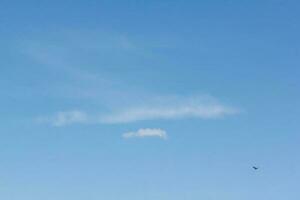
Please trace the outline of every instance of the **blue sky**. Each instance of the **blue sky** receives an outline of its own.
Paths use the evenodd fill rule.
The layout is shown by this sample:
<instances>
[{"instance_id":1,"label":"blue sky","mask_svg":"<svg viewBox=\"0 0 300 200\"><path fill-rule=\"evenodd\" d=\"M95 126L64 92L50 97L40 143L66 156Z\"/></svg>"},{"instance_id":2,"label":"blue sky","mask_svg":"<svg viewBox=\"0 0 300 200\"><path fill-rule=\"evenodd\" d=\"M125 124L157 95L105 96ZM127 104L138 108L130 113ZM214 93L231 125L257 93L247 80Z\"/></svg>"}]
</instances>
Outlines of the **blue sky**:
<instances>
[{"instance_id":1,"label":"blue sky","mask_svg":"<svg viewBox=\"0 0 300 200\"><path fill-rule=\"evenodd\" d=\"M233 0L195 1L80 1L3 1L0 5L0 35L1 39L0 54L0 114L0 198L11 200L79 200L83 199L94 200L175 200L190 199L223 200L281 199L298 200L300 196L298 186L300 182L300 162L299 151L300 78L299 57L300 50L299 1L288 0L237 1ZM253 165L260 167L257 171L252 170Z\"/></svg>"}]
</instances>

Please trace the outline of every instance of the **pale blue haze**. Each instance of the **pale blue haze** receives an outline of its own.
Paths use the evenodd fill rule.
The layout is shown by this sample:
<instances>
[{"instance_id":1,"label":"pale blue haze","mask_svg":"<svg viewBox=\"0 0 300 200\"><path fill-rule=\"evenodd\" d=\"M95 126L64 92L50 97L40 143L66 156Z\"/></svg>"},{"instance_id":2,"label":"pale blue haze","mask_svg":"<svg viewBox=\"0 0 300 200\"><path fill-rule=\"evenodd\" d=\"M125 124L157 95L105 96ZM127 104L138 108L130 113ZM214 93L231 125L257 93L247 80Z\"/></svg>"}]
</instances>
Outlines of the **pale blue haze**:
<instances>
[{"instance_id":1,"label":"pale blue haze","mask_svg":"<svg viewBox=\"0 0 300 200\"><path fill-rule=\"evenodd\" d=\"M300 200L300 117L300 2L295 0L259 0L247 1L239 0L185 1L181 0L141 1L125 0L121 1L81 0L16 1L0 0L0 192L0 199L7 200L250 200ZM176 110L175 100L185 105L188 99L213 99L220 104L236 109L237 113L230 113L215 119L182 115L174 119L150 116L155 119L136 120L120 123L108 123L104 120L97 121L99 116L141 105L151 109L158 101L160 106L169 106ZM56 126L52 123L57 112L75 111L88 113L88 117L66 125ZM143 128L160 129L166 131L168 137L123 138L122 134ZM253 165L260 167L257 171L252 170Z\"/></svg>"}]
</instances>

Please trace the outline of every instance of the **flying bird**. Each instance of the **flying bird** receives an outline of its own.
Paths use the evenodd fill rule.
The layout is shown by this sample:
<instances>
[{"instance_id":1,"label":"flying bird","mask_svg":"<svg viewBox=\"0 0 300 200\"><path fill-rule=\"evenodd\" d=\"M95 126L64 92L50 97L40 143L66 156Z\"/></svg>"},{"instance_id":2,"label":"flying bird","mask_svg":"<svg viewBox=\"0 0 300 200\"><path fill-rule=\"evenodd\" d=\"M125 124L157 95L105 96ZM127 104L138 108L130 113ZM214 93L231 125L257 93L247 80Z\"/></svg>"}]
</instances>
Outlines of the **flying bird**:
<instances>
[{"instance_id":1,"label":"flying bird","mask_svg":"<svg viewBox=\"0 0 300 200\"><path fill-rule=\"evenodd\" d=\"M259 168L255 166L251 167L255 170L258 170Z\"/></svg>"}]
</instances>

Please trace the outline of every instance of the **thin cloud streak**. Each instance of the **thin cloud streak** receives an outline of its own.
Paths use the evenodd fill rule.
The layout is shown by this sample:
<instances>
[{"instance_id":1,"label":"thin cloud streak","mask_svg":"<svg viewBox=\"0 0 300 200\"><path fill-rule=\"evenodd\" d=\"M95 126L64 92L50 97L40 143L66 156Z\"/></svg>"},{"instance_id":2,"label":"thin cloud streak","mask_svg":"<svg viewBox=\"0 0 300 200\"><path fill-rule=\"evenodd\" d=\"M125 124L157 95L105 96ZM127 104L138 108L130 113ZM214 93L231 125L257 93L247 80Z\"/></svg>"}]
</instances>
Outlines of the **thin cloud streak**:
<instances>
[{"instance_id":1,"label":"thin cloud streak","mask_svg":"<svg viewBox=\"0 0 300 200\"><path fill-rule=\"evenodd\" d=\"M146 129L140 129L136 131L132 132L127 132L122 135L122 137L126 139L133 138L137 138L154 137L158 137L158 138L166 140L167 138L167 134L165 130L161 129L153 128L155 129L148 128L144 128Z\"/></svg>"},{"instance_id":2,"label":"thin cloud streak","mask_svg":"<svg viewBox=\"0 0 300 200\"><path fill-rule=\"evenodd\" d=\"M187 104L162 107L161 106L155 107L144 107L132 108L118 112L102 117L100 121L103 123L127 123L146 120L159 120L157 119L166 120L170 120L188 118L213 119L224 117L224 116L238 114L240 110L230 107L219 104L215 104L209 105L199 103L201 104L195 104L185 105Z\"/></svg>"},{"instance_id":3,"label":"thin cloud streak","mask_svg":"<svg viewBox=\"0 0 300 200\"><path fill-rule=\"evenodd\" d=\"M56 127L60 127L73 124L80 124L89 122L88 115L84 112L76 110L72 110L74 111L62 111L58 112L54 115L49 117L42 117L38 118L37 122L47 123L51 124L51 125Z\"/></svg>"},{"instance_id":4,"label":"thin cloud streak","mask_svg":"<svg viewBox=\"0 0 300 200\"><path fill-rule=\"evenodd\" d=\"M40 121L44 122L48 122L54 126L62 126L79 123L83 124L121 124L132 123L141 121L158 120L174 120L194 118L205 119L216 119L226 117L226 116L239 114L239 109L232 107L224 105L220 103L213 99L203 99L195 97L193 98L177 98L173 99L164 97L160 103L147 103L143 106L131 106L112 112L105 114L89 114L83 111L75 110L59 112L51 117L46 117L46 119Z\"/></svg>"}]
</instances>

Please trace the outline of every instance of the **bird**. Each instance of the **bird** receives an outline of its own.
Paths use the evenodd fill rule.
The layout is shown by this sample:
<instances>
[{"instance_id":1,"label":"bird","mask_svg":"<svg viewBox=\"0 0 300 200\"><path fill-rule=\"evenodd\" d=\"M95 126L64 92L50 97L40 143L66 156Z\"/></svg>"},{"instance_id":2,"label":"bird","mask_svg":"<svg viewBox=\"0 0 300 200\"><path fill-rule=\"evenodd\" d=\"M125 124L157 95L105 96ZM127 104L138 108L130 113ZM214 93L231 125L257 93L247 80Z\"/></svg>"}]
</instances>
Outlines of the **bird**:
<instances>
[{"instance_id":1,"label":"bird","mask_svg":"<svg viewBox=\"0 0 300 200\"><path fill-rule=\"evenodd\" d=\"M255 170L258 170L259 168L255 166L251 167Z\"/></svg>"}]
</instances>

